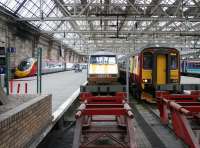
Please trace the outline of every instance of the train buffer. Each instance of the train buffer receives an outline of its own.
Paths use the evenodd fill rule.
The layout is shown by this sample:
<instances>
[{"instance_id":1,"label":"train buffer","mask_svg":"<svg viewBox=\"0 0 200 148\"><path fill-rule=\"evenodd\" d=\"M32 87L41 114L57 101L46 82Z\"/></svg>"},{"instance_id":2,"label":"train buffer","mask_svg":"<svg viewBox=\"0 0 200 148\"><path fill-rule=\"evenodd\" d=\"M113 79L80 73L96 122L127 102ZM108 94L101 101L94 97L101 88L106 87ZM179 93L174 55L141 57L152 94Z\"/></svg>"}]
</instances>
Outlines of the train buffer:
<instances>
[{"instance_id":1,"label":"train buffer","mask_svg":"<svg viewBox=\"0 0 200 148\"><path fill-rule=\"evenodd\" d=\"M188 84L183 84L181 85L168 85L158 86L156 93L157 102L158 110L159 108L161 122L165 125L169 124L171 119L171 121L172 127L177 137L181 138L190 148L200 148L200 95L200 85L192 84L194 85Z\"/></svg>"},{"instance_id":2,"label":"train buffer","mask_svg":"<svg viewBox=\"0 0 200 148\"><path fill-rule=\"evenodd\" d=\"M134 125L133 120L134 117L130 107L126 100L126 92L118 92L114 94L116 95L111 96L106 95L102 96L92 94L92 92L101 90L105 90L107 93L107 87L104 86L92 87L92 91L87 85L86 88L80 89L85 92L80 92L80 99L82 102L77 111L75 116L76 118L76 123L74 135L73 148L118 148L122 147L127 148L136 148L135 133ZM111 91L116 88L112 87ZM87 91L89 88L91 91Z\"/></svg>"}]
</instances>

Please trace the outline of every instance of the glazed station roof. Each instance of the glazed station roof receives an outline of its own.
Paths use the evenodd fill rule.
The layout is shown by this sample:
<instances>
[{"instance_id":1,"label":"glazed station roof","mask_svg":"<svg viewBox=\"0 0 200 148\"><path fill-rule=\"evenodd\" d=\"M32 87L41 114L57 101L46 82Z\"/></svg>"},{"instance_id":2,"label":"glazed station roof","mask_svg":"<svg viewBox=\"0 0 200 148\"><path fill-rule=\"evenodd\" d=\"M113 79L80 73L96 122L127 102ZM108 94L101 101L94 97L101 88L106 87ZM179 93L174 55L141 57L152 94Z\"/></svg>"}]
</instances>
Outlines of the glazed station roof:
<instances>
[{"instance_id":1,"label":"glazed station roof","mask_svg":"<svg viewBox=\"0 0 200 148\"><path fill-rule=\"evenodd\" d=\"M163 43L177 48L184 52L189 52L192 50L198 50L200 47L200 0L1 0L0 5L6 8L19 17L17 21L26 21L33 25L44 32L49 34L60 40L76 51L82 54L86 54L103 49L114 52L121 53L134 52L134 49L138 48L147 44L152 44Z\"/></svg>"}]
</instances>

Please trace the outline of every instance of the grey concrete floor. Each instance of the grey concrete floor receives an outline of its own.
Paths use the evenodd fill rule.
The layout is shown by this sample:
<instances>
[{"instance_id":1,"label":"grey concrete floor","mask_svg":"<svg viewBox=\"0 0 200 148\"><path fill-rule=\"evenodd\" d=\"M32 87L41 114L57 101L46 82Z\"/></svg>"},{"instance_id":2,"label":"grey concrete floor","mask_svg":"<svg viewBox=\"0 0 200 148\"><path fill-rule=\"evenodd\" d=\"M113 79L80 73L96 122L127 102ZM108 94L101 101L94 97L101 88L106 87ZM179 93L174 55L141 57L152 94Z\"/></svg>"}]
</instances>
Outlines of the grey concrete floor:
<instances>
[{"instance_id":1,"label":"grey concrete floor","mask_svg":"<svg viewBox=\"0 0 200 148\"><path fill-rule=\"evenodd\" d=\"M181 84L200 84L200 78L197 78L185 76L181 76Z\"/></svg>"},{"instance_id":2,"label":"grey concrete floor","mask_svg":"<svg viewBox=\"0 0 200 148\"><path fill-rule=\"evenodd\" d=\"M42 76L42 94L52 94L52 106L53 112L64 102L78 89L81 87L79 86L85 82L86 82L87 73L85 69L83 72L76 73L73 71L68 71L51 74L45 75ZM17 92L17 86L19 82L20 84L20 94L24 94L24 84L27 83L28 87L28 94L36 94L37 92L37 77L27 77L29 78L18 79L18 80L13 82L13 94L16 94Z\"/></svg>"}]
</instances>

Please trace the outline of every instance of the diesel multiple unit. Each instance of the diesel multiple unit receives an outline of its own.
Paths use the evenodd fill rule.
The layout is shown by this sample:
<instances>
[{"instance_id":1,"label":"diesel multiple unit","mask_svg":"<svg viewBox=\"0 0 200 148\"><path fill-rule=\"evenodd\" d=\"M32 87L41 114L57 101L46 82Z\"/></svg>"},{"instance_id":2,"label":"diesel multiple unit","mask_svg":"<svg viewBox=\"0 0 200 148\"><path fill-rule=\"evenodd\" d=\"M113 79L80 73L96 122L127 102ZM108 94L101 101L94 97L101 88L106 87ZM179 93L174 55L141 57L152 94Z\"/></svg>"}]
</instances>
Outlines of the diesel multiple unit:
<instances>
[{"instance_id":1,"label":"diesel multiple unit","mask_svg":"<svg viewBox=\"0 0 200 148\"><path fill-rule=\"evenodd\" d=\"M135 86L133 87L135 95L140 98L148 101L151 102L154 100L155 94L155 89L157 85L173 83L175 84L179 84L180 82L180 69L179 58L180 58L178 50L174 48L158 46L150 46L141 49L136 52L133 55L129 56L129 63L130 85ZM127 59L128 58L123 58L119 61L120 71L120 75L123 80L126 76L125 71L126 73L126 63L125 59Z\"/></svg>"}]
</instances>

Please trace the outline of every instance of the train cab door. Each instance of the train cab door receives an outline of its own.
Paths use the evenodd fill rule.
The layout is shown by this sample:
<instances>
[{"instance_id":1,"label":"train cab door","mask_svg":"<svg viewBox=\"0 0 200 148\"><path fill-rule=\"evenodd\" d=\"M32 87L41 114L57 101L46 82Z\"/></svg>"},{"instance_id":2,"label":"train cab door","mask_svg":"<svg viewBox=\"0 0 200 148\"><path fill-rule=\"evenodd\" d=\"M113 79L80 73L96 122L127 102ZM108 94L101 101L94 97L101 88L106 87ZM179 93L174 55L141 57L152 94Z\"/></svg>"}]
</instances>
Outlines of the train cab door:
<instances>
[{"instance_id":1,"label":"train cab door","mask_svg":"<svg viewBox=\"0 0 200 148\"><path fill-rule=\"evenodd\" d=\"M167 66L166 68L167 64L166 66L167 62L167 56L164 54L159 54L158 56L157 54L157 58L156 62L157 60L156 65L157 69L156 73L158 74L156 74L157 78L157 84L166 84L167 70Z\"/></svg>"}]
</instances>

